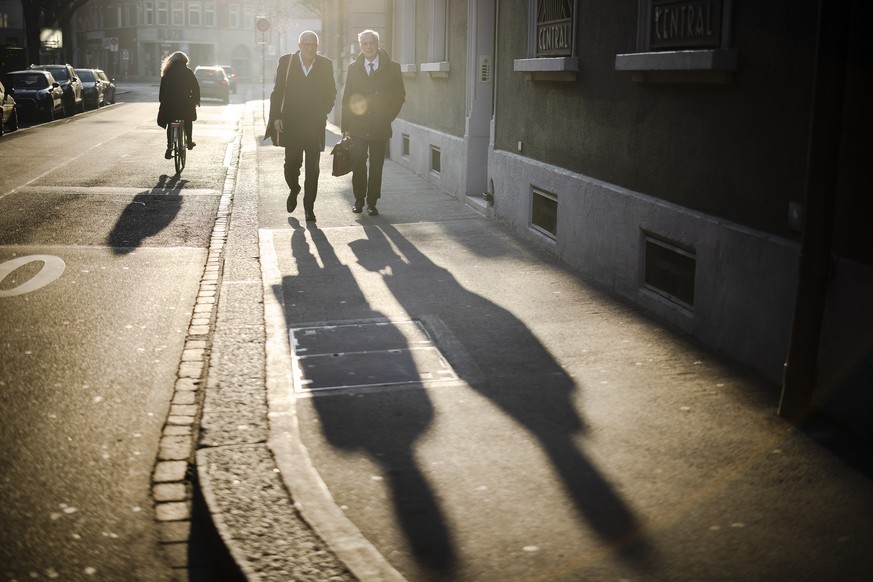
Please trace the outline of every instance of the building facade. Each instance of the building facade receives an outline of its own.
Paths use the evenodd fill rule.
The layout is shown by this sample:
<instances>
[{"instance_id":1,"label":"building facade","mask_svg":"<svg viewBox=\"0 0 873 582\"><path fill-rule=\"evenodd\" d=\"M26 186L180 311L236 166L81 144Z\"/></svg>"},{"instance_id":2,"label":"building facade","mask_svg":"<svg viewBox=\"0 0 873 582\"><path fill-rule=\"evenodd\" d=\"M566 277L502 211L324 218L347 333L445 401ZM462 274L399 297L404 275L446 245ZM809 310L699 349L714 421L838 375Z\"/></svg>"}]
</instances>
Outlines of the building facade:
<instances>
[{"instance_id":1,"label":"building facade","mask_svg":"<svg viewBox=\"0 0 873 582\"><path fill-rule=\"evenodd\" d=\"M267 82L272 82L278 57L290 50L295 50L298 34L307 29L319 30L320 19L317 13L303 3L268 0L235 1L231 0L94 0L77 11L75 26L77 37L77 66L103 68L112 76L132 80L157 80L161 62L167 54L180 50L189 55L192 68L199 65L231 65L240 79L255 81L261 80L262 71Z\"/></svg>"},{"instance_id":2,"label":"building facade","mask_svg":"<svg viewBox=\"0 0 873 582\"><path fill-rule=\"evenodd\" d=\"M822 408L869 437L873 421L873 231L864 223L873 206L869 181L864 178L864 160L873 159L869 140L871 71L861 38L872 11L862 0L820 1L670 0L397 0L385 9L392 55L403 67L407 96L390 145L391 157L455 197L515 227L519 233L561 257L588 280L633 303L652 316L687 333L782 388L781 410ZM340 3L346 21L368 1Z\"/></svg>"}]
</instances>

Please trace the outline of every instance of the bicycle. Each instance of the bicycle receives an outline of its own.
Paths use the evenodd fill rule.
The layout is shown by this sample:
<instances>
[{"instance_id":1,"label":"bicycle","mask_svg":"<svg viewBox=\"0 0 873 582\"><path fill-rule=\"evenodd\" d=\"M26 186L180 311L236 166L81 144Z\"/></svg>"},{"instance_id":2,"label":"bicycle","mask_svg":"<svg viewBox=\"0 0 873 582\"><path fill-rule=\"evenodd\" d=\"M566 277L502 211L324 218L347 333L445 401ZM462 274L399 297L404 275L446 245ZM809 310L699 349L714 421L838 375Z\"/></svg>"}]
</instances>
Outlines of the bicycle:
<instances>
[{"instance_id":1,"label":"bicycle","mask_svg":"<svg viewBox=\"0 0 873 582\"><path fill-rule=\"evenodd\" d=\"M186 160L187 142L183 120L173 120L170 125L172 134L171 147L173 151L173 155L176 172L178 175L184 169Z\"/></svg>"}]
</instances>

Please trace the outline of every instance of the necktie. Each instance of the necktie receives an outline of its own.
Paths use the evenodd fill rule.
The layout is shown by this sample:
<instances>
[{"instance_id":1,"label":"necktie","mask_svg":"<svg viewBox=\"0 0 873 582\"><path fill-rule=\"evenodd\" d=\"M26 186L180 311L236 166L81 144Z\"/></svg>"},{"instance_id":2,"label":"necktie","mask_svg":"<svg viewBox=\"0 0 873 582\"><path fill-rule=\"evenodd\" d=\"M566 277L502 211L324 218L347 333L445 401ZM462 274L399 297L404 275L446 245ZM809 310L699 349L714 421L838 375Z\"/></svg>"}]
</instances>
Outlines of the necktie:
<instances>
[{"instance_id":1,"label":"necktie","mask_svg":"<svg viewBox=\"0 0 873 582\"><path fill-rule=\"evenodd\" d=\"M371 62L369 64L369 71L368 75L372 75L374 71L374 64L375 63Z\"/></svg>"}]
</instances>

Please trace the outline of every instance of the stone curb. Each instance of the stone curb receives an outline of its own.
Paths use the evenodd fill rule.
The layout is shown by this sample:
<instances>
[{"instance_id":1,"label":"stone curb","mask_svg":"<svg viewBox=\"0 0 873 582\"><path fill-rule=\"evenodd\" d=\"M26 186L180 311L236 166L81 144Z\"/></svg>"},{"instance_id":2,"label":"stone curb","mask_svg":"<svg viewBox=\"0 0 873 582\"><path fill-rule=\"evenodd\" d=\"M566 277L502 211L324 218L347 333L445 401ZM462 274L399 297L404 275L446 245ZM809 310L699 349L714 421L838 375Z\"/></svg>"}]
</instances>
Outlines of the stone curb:
<instances>
[{"instance_id":1,"label":"stone curb","mask_svg":"<svg viewBox=\"0 0 873 582\"><path fill-rule=\"evenodd\" d=\"M229 151L226 158L231 160L223 187L209 245L207 258L187 333L168 415L163 428L158 454L152 476L152 496L161 545L172 567L180 574L193 565L189 561L189 542L191 533L195 488L194 478L195 452L200 417L202 412L206 374L209 359L211 338L216 316L216 296L222 270L224 248L227 241L229 219L238 167L242 134L240 119L235 140L228 145Z\"/></svg>"}]
</instances>

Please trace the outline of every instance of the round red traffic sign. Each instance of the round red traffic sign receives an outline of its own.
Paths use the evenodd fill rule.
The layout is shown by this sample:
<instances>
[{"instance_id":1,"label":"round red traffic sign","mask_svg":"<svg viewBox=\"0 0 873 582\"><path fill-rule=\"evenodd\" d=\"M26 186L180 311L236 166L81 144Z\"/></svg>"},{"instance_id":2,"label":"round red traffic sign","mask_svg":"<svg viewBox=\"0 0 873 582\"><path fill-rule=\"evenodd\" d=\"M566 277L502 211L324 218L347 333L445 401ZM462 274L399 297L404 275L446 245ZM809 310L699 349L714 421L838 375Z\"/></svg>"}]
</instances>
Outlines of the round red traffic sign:
<instances>
[{"instance_id":1,"label":"round red traffic sign","mask_svg":"<svg viewBox=\"0 0 873 582\"><path fill-rule=\"evenodd\" d=\"M270 23L268 19L264 18L259 18L256 23L257 30L261 32L267 32L270 28Z\"/></svg>"}]
</instances>

